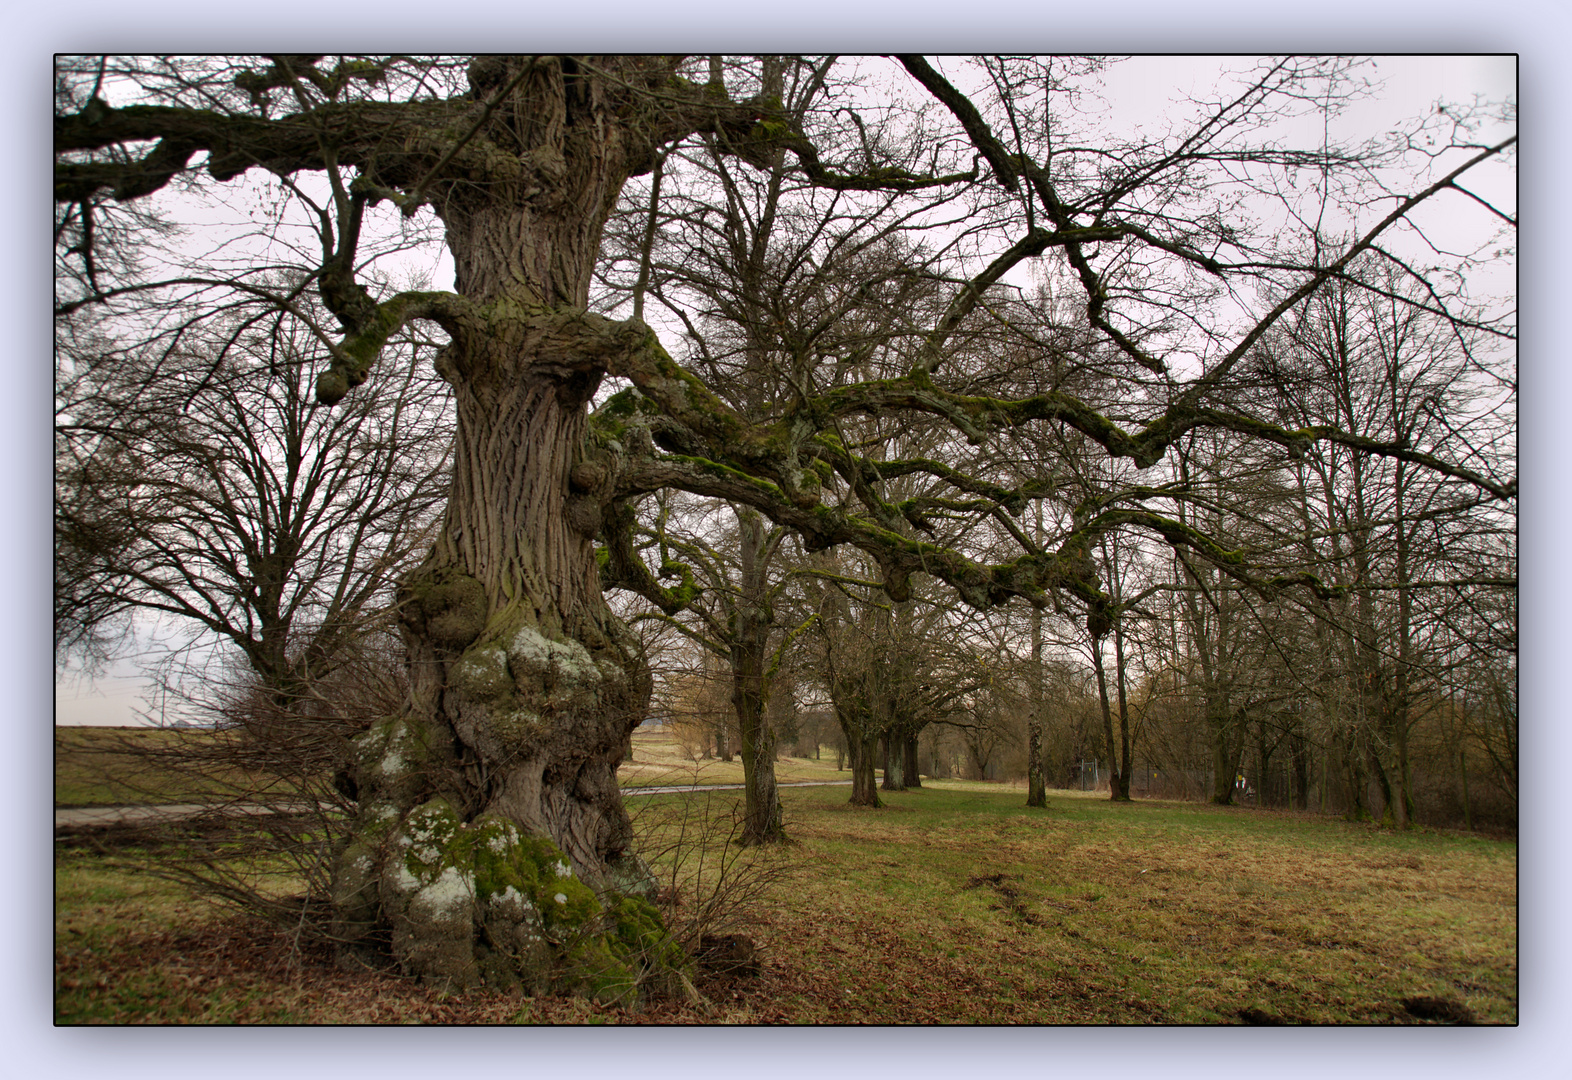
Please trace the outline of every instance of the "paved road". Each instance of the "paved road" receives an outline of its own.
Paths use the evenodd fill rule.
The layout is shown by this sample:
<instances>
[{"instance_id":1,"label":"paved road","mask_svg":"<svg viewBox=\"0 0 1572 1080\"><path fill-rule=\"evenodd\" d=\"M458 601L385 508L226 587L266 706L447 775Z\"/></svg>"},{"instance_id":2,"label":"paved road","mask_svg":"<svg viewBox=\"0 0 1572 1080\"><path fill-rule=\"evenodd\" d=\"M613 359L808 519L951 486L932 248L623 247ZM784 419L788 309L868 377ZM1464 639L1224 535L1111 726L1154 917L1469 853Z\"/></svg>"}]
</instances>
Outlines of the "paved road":
<instances>
[{"instance_id":1,"label":"paved road","mask_svg":"<svg viewBox=\"0 0 1572 1080\"><path fill-rule=\"evenodd\" d=\"M169 804L160 806L134 805L108 806L62 809L55 810L55 828L74 827L109 826L122 824L167 822L195 816L210 811L210 807L199 804ZM624 797L673 793L742 790L743 784L712 784L651 787L629 787L622 790ZM224 813L264 813L271 809L279 810L306 809L306 804L295 806L280 804L271 807L258 804L235 804L224 808ZM780 783L781 788L812 786L850 786L851 780L833 781Z\"/></svg>"}]
</instances>

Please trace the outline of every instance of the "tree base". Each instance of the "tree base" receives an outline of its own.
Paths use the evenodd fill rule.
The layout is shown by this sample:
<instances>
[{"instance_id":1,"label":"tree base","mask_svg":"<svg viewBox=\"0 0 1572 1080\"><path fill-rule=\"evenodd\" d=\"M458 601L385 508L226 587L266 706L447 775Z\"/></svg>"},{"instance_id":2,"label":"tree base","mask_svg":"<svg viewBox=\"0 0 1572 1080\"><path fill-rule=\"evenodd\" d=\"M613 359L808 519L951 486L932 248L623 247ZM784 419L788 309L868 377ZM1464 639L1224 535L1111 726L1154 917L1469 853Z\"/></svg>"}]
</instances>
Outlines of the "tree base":
<instances>
[{"instance_id":1,"label":"tree base","mask_svg":"<svg viewBox=\"0 0 1572 1080\"><path fill-rule=\"evenodd\" d=\"M337 935L352 942L391 928L391 952L400 969L427 984L458 992L483 985L533 994L581 994L604 1004L634 1005L648 991L680 992L691 971L688 957L667 932L657 910L646 898L614 890L598 895L575 877L568 858L548 839L523 834L508 820L488 815L464 824L447 800L436 798L422 804L386 833L381 862L370 853L364 833L341 852L334 892ZM614 869L633 889L648 881L648 870L633 856Z\"/></svg>"},{"instance_id":2,"label":"tree base","mask_svg":"<svg viewBox=\"0 0 1572 1080\"><path fill-rule=\"evenodd\" d=\"M578 994L606 1004L634 1005L649 990L680 992L689 974L689 958L666 930L653 903L655 884L648 867L635 855L625 854L602 865L598 891L579 879L571 859L550 839L524 831L516 822L495 813L482 813L467 822L451 798L434 794L408 808L404 781L415 782L430 762L431 740L418 737L422 726L404 718L379 725L360 743L362 779L361 806L349 840L338 853L333 878L334 936L346 946L345 960L377 938L390 942L391 956L403 972L444 990L461 991L483 985L533 994Z\"/></svg>"}]
</instances>

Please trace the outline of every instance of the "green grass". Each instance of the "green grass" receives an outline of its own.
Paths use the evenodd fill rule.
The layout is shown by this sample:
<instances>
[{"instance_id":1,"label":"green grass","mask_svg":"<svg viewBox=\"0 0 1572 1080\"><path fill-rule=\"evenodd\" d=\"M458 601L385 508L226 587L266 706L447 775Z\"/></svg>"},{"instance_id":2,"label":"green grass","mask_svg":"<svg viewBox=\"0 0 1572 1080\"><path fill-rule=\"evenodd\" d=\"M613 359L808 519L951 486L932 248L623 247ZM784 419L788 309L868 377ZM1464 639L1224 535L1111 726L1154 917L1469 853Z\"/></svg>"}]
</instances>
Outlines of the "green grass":
<instances>
[{"instance_id":1,"label":"green grass","mask_svg":"<svg viewBox=\"0 0 1572 1080\"><path fill-rule=\"evenodd\" d=\"M1249 1016L1318 1023L1413 1023L1401 1002L1420 995L1456 1001L1485 1023L1517 1020L1516 844L1462 833L1390 830L1301 814L1148 800L1120 806L1092 794L1051 791L1047 810L1028 810L1022 788L930 779L921 790L881 794L887 805L877 810L850 807L845 787L782 788L790 844L776 854L786 875L746 912L766 965L759 979L710 988L710 1009L663 1005L643 1017L665 1021L816 1022L1218 1023ZM57 861L56 1014L61 1022L617 1022L635 1018L587 1004L482 994L448 1000L391 975L341 972L324 950L296 949L288 932L247 923L165 881L128 873L103 857L63 849ZM654 851L679 828L725 834L740 792L651 796L630 802ZM664 769L657 747L635 745L639 763ZM802 764L836 779L832 761ZM710 849L703 873L714 883L715 851Z\"/></svg>"},{"instance_id":2,"label":"green grass","mask_svg":"<svg viewBox=\"0 0 1572 1080\"><path fill-rule=\"evenodd\" d=\"M1456 998L1487 1022L1516 1022L1516 844L1428 832L1400 834L1304 816L1173 803L1114 804L1089 794L1054 792L1047 811L1025 809L1023 794L939 782L918 791L886 794L887 807L873 811L849 807L836 789L800 789L782 794L798 849L796 879L770 920L776 941L792 940L815 925L838 929L805 969L818 989L782 1006L800 1021L829 1020L824 990L834 984L867 1021L1231 1022L1246 1008L1289 1020L1325 1023L1403 1021L1402 999L1418 995Z\"/></svg>"},{"instance_id":3,"label":"green grass","mask_svg":"<svg viewBox=\"0 0 1572 1080\"><path fill-rule=\"evenodd\" d=\"M168 764L167 752L213 739L213 732L197 729L55 727L55 806L87 806L137 804L165 804L191 801L225 790L221 780L202 781Z\"/></svg>"}]
</instances>

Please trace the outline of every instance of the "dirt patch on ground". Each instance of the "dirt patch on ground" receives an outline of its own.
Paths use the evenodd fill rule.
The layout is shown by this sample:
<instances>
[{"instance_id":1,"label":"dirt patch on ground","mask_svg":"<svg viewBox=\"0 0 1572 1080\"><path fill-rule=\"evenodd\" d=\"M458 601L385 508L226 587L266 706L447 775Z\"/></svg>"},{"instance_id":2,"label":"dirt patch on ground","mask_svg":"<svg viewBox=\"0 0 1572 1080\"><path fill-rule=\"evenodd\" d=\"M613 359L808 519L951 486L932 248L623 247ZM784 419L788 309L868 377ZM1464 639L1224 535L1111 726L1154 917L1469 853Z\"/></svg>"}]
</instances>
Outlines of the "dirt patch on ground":
<instances>
[{"instance_id":1,"label":"dirt patch on ground","mask_svg":"<svg viewBox=\"0 0 1572 1080\"><path fill-rule=\"evenodd\" d=\"M1477 1023L1477 1018L1469 1007L1454 999L1425 996L1406 997L1402 1002L1404 1009L1412 1016L1420 1020L1447 1024L1470 1025Z\"/></svg>"},{"instance_id":2,"label":"dirt patch on ground","mask_svg":"<svg viewBox=\"0 0 1572 1080\"><path fill-rule=\"evenodd\" d=\"M1036 927L1044 927L1048 925L1041 917L1031 910L1021 889L1010 876L1002 873L975 876L968 880L963 887L967 889L988 888L1001 900L993 909L1006 912L1019 922Z\"/></svg>"}]
</instances>

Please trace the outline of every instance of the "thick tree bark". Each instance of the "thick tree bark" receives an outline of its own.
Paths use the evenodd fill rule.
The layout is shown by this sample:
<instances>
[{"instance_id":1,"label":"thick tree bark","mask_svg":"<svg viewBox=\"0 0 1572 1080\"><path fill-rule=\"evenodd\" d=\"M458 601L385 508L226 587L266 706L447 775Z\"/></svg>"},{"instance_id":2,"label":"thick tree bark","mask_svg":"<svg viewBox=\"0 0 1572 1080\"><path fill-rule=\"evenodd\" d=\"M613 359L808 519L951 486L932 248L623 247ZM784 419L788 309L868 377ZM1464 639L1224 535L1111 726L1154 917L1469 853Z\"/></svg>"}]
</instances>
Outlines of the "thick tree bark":
<instances>
[{"instance_id":1,"label":"thick tree bark","mask_svg":"<svg viewBox=\"0 0 1572 1080\"><path fill-rule=\"evenodd\" d=\"M784 831L774 768L775 752L775 734L767 721L763 701L758 689L764 659L761 648L754 654L739 656L739 650L734 649L734 680L733 703L741 730L741 754L744 771L745 806L742 842L746 844L767 843L783 839Z\"/></svg>"},{"instance_id":2,"label":"thick tree bark","mask_svg":"<svg viewBox=\"0 0 1572 1080\"><path fill-rule=\"evenodd\" d=\"M401 619L409 656L411 699L408 714L387 720L361 739L355 771L360 803L351 841L336 864L333 892L339 934L351 943L389 926L395 955L407 972L458 989L482 981L537 990L553 986L623 998L638 979L635 961L609 950L570 954L604 908L647 922L654 909L627 909L619 894L651 895L649 872L630 850L631 832L615 773L647 708L651 684L636 641L602 598L593 546L606 471L585 456L586 406L624 329L582 316L602 226L628 171L615 118L599 107L602 89L562 71L543 64L520 73L509 131L529 168L519 184L453 184L437 204L455 260L456 290L470 305L447 323L451 339L437 366L453 387L457 410L452 487L443 528L428 559L401 589ZM516 75L512 69L482 73L484 91Z\"/></svg>"},{"instance_id":3,"label":"thick tree bark","mask_svg":"<svg viewBox=\"0 0 1572 1080\"><path fill-rule=\"evenodd\" d=\"M914 732L904 737L901 741L904 785L908 788L921 788L919 768L918 734Z\"/></svg>"},{"instance_id":4,"label":"thick tree bark","mask_svg":"<svg viewBox=\"0 0 1572 1080\"><path fill-rule=\"evenodd\" d=\"M1216 805L1234 805L1234 793L1244 745L1243 723L1227 708L1226 700L1218 700L1219 691L1208 687L1207 718L1213 753L1214 778L1211 802Z\"/></svg>"},{"instance_id":5,"label":"thick tree bark","mask_svg":"<svg viewBox=\"0 0 1572 1080\"><path fill-rule=\"evenodd\" d=\"M734 642L731 655L733 678L732 702L740 733L740 749L744 773L745 806L742 842L746 844L763 843L781 839L784 834L774 772L775 738L765 714L767 699L764 686L765 643L759 628L755 624L751 630L744 628ZM736 620L746 626L756 623L739 612Z\"/></svg>"},{"instance_id":6,"label":"thick tree bark","mask_svg":"<svg viewBox=\"0 0 1572 1080\"><path fill-rule=\"evenodd\" d=\"M864 718L848 716L837 704L837 714L846 742L850 768L852 772L853 789L849 802L853 805L877 808L883 805L878 794L876 767L879 735Z\"/></svg>"}]
</instances>

